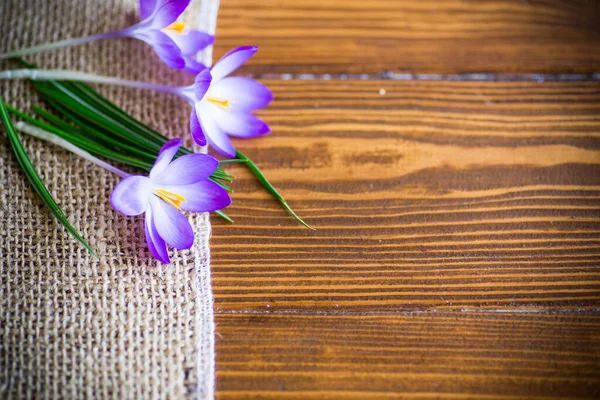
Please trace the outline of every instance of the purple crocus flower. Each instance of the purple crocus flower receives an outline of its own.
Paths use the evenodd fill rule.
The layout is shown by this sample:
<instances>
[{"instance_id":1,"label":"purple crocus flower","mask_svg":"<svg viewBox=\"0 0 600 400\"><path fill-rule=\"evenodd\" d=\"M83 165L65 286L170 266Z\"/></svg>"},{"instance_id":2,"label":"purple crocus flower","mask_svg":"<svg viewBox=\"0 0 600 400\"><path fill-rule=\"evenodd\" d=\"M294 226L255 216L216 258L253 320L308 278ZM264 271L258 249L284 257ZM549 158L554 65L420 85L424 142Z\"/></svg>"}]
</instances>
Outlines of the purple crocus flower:
<instances>
[{"instance_id":1,"label":"purple crocus flower","mask_svg":"<svg viewBox=\"0 0 600 400\"><path fill-rule=\"evenodd\" d=\"M142 40L151 45L160 58L168 65L177 69L182 69L194 74L199 72L206 67L193 58L198 52L214 42L214 36L197 30L190 29L187 25L176 20L188 6L191 0L140 0L140 15L143 20L137 24L124 30L128 36Z\"/></svg>"},{"instance_id":2,"label":"purple crocus flower","mask_svg":"<svg viewBox=\"0 0 600 400\"><path fill-rule=\"evenodd\" d=\"M230 51L224 56L210 69L205 69L197 75L194 85L183 89L179 94L190 102L193 106L190 119L190 127L192 135L196 143L202 146L208 143L219 152L230 157L235 157L236 151L228 136L244 138L250 138L269 133L271 127L251 113L268 105L273 99L272 93L266 86L252 79L241 77L228 77L228 75L242 65L257 52L258 46L243 46Z\"/></svg>"},{"instance_id":3,"label":"purple crocus flower","mask_svg":"<svg viewBox=\"0 0 600 400\"><path fill-rule=\"evenodd\" d=\"M0 54L0 59L22 56L48 50L81 44L89 42L117 37L130 37L142 40L151 45L159 57L168 65L177 69L181 69L194 74L198 73L206 67L194 58L198 52L214 42L214 36L188 27L185 23L177 22L178 18L188 6L191 0L140 0L139 7L142 21L132 26L116 31L79 38L69 39L52 43L31 47Z\"/></svg>"},{"instance_id":4,"label":"purple crocus flower","mask_svg":"<svg viewBox=\"0 0 600 400\"><path fill-rule=\"evenodd\" d=\"M174 139L167 142L161 149L148 177L137 175L130 176L122 180L115 188L110 197L111 203L116 210L127 216L133 216L145 213L145 233L148 246L152 254L163 263L170 263L166 244L179 249L187 249L192 246L194 239L193 229L181 211L206 212L223 209L231 204L231 198L225 190L208 178L218 166L218 161L209 155L201 154L191 154L182 156L171 162L174 156L182 145L182 139Z\"/></svg>"}]
</instances>

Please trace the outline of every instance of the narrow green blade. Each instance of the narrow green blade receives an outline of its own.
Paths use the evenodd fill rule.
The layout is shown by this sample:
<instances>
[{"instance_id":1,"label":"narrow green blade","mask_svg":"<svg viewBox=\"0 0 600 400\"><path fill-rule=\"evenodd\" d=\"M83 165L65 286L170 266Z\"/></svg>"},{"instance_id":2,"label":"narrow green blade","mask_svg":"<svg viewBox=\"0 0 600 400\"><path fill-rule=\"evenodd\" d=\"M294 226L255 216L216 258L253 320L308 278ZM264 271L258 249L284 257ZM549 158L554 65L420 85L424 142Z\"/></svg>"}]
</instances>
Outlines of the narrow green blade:
<instances>
[{"instance_id":1,"label":"narrow green blade","mask_svg":"<svg viewBox=\"0 0 600 400\"><path fill-rule=\"evenodd\" d=\"M20 117L31 124L36 126L68 141L78 147L97 157L102 157L109 160L119 162L123 164L139 168L147 172L151 169L152 163L135 157L131 157L123 153L115 151L90 140L88 137L70 133L55 126L47 124L18 110L6 105L8 111Z\"/></svg>"},{"instance_id":2,"label":"narrow green blade","mask_svg":"<svg viewBox=\"0 0 600 400\"><path fill-rule=\"evenodd\" d=\"M93 255L97 257L92 248L70 223L40 178L32 164L8 115L7 109L1 96L0 97L0 118L3 123L13 151L19 164L30 182L33 188L58 221Z\"/></svg>"},{"instance_id":3,"label":"narrow green blade","mask_svg":"<svg viewBox=\"0 0 600 400\"><path fill-rule=\"evenodd\" d=\"M236 155L237 159L243 160L249 170L254 174L257 179L265 188L269 193L275 197L289 214L293 217L301 224L307 228L312 230L316 230L302 220L291 208L287 203L285 199L281 196L275 188L267 179L257 166L247 157L243 154L237 150Z\"/></svg>"},{"instance_id":4,"label":"narrow green blade","mask_svg":"<svg viewBox=\"0 0 600 400\"><path fill-rule=\"evenodd\" d=\"M231 223L234 223L234 221L221 210L218 210L213 212L218 215L227 221Z\"/></svg>"}]
</instances>

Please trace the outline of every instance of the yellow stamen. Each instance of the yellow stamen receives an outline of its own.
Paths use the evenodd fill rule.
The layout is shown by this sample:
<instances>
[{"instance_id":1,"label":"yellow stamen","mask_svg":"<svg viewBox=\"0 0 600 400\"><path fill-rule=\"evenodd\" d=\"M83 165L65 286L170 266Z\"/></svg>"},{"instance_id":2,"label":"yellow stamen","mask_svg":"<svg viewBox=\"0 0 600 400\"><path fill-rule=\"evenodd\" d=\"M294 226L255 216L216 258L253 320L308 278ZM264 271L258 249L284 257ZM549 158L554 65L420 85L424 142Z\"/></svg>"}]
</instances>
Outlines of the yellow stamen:
<instances>
[{"instance_id":1,"label":"yellow stamen","mask_svg":"<svg viewBox=\"0 0 600 400\"><path fill-rule=\"evenodd\" d=\"M229 106L229 101L211 97L207 97L207 100L212 103L216 105L220 108L227 112L231 111L229 110L230 104Z\"/></svg>"},{"instance_id":2,"label":"yellow stamen","mask_svg":"<svg viewBox=\"0 0 600 400\"><path fill-rule=\"evenodd\" d=\"M185 198L175 193L162 189L156 189L152 192L168 204L174 207L179 210L181 210L181 203L186 201Z\"/></svg>"},{"instance_id":3,"label":"yellow stamen","mask_svg":"<svg viewBox=\"0 0 600 400\"><path fill-rule=\"evenodd\" d=\"M183 34L185 29L187 28L187 24L180 22L175 22L163 29L164 30L168 30L179 34Z\"/></svg>"}]
</instances>

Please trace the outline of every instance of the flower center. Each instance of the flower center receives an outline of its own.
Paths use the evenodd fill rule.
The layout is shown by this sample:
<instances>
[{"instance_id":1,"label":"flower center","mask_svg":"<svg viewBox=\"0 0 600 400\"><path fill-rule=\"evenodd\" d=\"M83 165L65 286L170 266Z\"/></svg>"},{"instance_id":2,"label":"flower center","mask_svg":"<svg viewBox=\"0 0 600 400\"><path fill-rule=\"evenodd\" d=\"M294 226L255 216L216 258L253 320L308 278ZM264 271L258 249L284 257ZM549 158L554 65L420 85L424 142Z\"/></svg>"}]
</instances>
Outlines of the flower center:
<instances>
[{"instance_id":1,"label":"flower center","mask_svg":"<svg viewBox=\"0 0 600 400\"><path fill-rule=\"evenodd\" d=\"M207 97L207 100L213 104L214 104L223 110L227 112L231 111L230 110L230 105L228 100L225 100L217 98L211 97Z\"/></svg>"},{"instance_id":2,"label":"flower center","mask_svg":"<svg viewBox=\"0 0 600 400\"><path fill-rule=\"evenodd\" d=\"M187 201L184 197L172 192L162 189L153 189L153 193L163 200L168 204L174 207L179 210L181 210L181 203Z\"/></svg>"},{"instance_id":3,"label":"flower center","mask_svg":"<svg viewBox=\"0 0 600 400\"><path fill-rule=\"evenodd\" d=\"M163 30L167 30L178 34L183 34L187 27L187 24L180 22L175 22L170 25L163 29Z\"/></svg>"}]
</instances>

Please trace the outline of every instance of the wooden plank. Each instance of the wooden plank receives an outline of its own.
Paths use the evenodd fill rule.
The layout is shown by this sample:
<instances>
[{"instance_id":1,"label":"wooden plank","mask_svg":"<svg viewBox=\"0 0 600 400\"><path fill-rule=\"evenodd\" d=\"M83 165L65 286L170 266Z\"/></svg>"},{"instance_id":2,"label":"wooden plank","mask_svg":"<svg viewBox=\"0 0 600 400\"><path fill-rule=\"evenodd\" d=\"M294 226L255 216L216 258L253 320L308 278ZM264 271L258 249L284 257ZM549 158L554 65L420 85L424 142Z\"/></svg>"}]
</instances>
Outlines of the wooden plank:
<instances>
[{"instance_id":1,"label":"wooden plank","mask_svg":"<svg viewBox=\"0 0 600 400\"><path fill-rule=\"evenodd\" d=\"M260 115L274 127L272 135L250 141L239 140L236 145L260 165L301 216L318 229L314 233L302 228L286 215L242 167L230 168L240 178L235 182L234 205L226 212L237 222L232 225L214 218L211 248L217 311L348 311L361 312L440 309L530 310L538 308L558 310L599 309L600 293L600 83L495 83L356 81L340 82L267 81L278 99Z\"/></svg>"},{"instance_id":2,"label":"wooden plank","mask_svg":"<svg viewBox=\"0 0 600 400\"><path fill-rule=\"evenodd\" d=\"M596 315L534 315L453 312L449 313L420 313L401 315L322 315L317 317L296 315L217 315L217 391L219 399L394 399L400 398L437 399L490 399L597 398L600 386L600 317Z\"/></svg>"},{"instance_id":3,"label":"wooden plank","mask_svg":"<svg viewBox=\"0 0 600 400\"><path fill-rule=\"evenodd\" d=\"M352 73L378 74L387 71L398 73L450 73L481 72L522 73L594 73L600 72L600 3L594 0L564 1L558 0L500 1L460 0L344 0L343 4L338 0L228 0L222 2L219 14L215 55L219 56L234 47L247 44L260 45L261 51L243 71L254 74L285 73L345 74Z\"/></svg>"}]
</instances>

